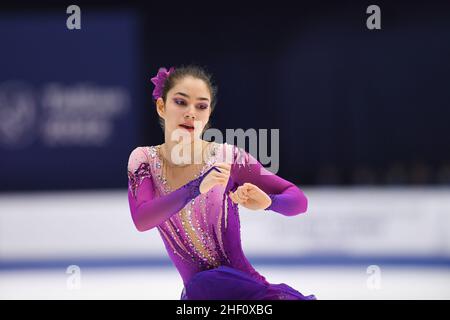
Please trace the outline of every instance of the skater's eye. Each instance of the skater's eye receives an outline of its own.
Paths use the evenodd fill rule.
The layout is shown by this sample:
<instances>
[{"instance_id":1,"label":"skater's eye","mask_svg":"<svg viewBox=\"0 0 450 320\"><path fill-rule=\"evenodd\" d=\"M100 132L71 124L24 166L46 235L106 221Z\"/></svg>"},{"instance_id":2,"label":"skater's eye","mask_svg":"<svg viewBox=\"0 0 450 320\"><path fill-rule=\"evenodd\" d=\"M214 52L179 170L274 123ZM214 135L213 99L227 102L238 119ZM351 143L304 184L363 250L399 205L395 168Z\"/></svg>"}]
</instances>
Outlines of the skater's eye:
<instances>
[{"instance_id":1,"label":"skater's eye","mask_svg":"<svg viewBox=\"0 0 450 320\"><path fill-rule=\"evenodd\" d=\"M203 110L204 109L208 108L208 105L206 104L200 104L198 107Z\"/></svg>"},{"instance_id":2,"label":"skater's eye","mask_svg":"<svg viewBox=\"0 0 450 320\"><path fill-rule=\"evenodd\" d=\"M178 105L186 105L186 102L182 99L174 99L174 102Z\"/></svg>"}]
</instances>

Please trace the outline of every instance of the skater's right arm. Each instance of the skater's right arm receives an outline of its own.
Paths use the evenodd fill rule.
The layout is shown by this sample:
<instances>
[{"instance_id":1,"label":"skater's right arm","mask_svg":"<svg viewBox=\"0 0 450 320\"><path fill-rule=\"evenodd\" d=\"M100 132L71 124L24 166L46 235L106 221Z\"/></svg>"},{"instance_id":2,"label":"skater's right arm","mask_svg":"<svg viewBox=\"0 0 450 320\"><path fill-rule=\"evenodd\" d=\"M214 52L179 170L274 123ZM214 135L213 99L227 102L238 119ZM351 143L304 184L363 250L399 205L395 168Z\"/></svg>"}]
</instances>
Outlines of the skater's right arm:
<instances>
[{"instance_id":1,"label":"skater's right arm","mask_svg":"<svg viewBox=\"0 0 450 320\"><path fill-rule=\"evenodd\" d=\"M128 175L128 200L132 219L138 231L147 231L159 225L163 222L182 209L188 202L196 197L200 194L199 186L203 179L214 167L211 168L201 176L193 180L176 190L166 195L156 197L155 187L147 156L142 147L137 147L131 153L129 158L127 171Z\"/></svg>"}]
</instances>

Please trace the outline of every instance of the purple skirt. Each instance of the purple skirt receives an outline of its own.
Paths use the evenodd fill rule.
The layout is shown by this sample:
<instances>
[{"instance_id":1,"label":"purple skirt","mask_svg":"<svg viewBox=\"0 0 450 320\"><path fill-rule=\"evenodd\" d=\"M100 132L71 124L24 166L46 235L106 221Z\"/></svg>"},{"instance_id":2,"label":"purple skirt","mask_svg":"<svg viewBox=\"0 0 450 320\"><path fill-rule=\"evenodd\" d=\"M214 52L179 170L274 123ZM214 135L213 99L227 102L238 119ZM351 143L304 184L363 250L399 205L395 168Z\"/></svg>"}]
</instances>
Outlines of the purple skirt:
<instances>
[{"instance_id":1,"label":"purple skirt","mask_svg":"<svg viewBox=\"0 0 450 320\"><path fill-rule=\"evenodd\" d=\"M217 268L200 272L193 276L183 289L181 296L181 300L317 300L314 295L304 296L298 291L283 283L279 284L270 284L262 283L253 278L248 274L239 270L226 266L220 266Z\"/></svg>"}]
</instances>

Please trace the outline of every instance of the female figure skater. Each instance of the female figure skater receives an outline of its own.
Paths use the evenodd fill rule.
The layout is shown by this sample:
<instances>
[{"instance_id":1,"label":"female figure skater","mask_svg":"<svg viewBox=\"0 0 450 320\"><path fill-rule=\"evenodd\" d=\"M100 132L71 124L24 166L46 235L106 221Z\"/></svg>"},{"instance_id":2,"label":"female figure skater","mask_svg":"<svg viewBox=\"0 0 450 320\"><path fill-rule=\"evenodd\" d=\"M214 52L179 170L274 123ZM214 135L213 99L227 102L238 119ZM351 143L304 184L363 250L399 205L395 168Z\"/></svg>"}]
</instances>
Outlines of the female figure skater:
<instances>
[{"instance_id":1,"label":"female figure skater","mask_svg":"<svg viewBox=\"0 0 450 320\"><path fill-rule=\"evenodd\" d=\"M253 210L271 210L290 217L305 212L308 200L298 187L265 169L254 157L237 146L204 141L199 137L209 125L209 119L216 102L216 88L211 81L211 77L201 68L194 65L170 70L161 67L152 81L155 85L153 96L166 140L162 145L138 147L131 152L128 164L128 198L132 219L137 229L142 232L157 227L170 257L182 277L184 285L180 299L185 300L275 300L279 299L302 300L315 300L315 295L306 296L285 284L271 284L255 270L244 255L241 244L238 204ZM192 138L190 144L171 139L174 130L180 130ZM188 164L182 164L172 156L177 148L189 159ZM201 153L201 161L193 160Z\"/></svg>"}]
</instances>

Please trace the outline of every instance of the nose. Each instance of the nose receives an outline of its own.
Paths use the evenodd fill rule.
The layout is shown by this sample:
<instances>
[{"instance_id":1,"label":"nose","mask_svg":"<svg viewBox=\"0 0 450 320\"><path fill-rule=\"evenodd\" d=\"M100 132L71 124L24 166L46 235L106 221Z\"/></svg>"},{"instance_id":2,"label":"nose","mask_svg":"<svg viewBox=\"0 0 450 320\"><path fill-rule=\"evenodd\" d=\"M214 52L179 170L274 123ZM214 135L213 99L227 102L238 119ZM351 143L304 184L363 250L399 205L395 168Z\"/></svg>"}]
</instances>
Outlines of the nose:
<instances>
[{"instance_id":1,"label":"nose","mask_svg":"<svg viewBox=\"0 0 450 320\"><path fill-rule=\"evenodd\" d=\"M185 118L190 118L195 119L196 117L195 111L195 107L193 106L189 106L187 109L185 114Z\"/></svg>"}]
</instances>

